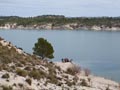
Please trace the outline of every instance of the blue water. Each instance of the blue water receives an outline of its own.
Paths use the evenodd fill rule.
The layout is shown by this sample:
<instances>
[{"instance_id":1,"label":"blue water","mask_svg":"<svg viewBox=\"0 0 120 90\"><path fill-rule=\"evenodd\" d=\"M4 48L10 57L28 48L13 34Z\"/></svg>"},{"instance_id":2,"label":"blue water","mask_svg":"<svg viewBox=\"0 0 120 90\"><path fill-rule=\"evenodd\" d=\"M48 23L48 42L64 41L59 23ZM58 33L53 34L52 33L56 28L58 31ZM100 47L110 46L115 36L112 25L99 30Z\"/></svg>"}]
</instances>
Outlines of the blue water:
<instances>
[{"instance_id":1,"label":"blue water","mask_svg":"<svg viewBox=\"0 0 120 90\"><path fill-rule=\"evenodd\" d=\"M120 37L120 32L111 32L99 31L101 32L95 31L87 31L79 30L81 31L73 30L75 31L65 30L67 31L63 30L40 30L0 30L0 36L13 43L13 44L23 48L25 52L32 53L32 49L35 43L39 37L43 37L47 39L53 46L55 51L54 56L56 57L52 60L55 61L61 61L61 58L67 57L68 58L73 59L73 61L83 67L89 68L95 75L103 76L110 79L120 82L120 41L119 43Z\"/></svg>"}]
</instances>

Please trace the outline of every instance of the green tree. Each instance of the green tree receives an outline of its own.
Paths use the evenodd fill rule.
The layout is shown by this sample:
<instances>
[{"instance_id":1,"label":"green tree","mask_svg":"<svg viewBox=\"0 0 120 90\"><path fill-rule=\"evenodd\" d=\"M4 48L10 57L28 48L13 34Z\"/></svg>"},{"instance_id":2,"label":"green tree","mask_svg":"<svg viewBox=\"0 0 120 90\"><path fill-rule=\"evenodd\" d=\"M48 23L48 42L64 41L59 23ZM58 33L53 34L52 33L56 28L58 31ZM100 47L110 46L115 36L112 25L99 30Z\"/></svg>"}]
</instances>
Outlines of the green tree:
<instances>
[{"instance_id":1,"label":"green tree","mask_svg":"<svg viewBox=\"0 0 120 90\"><path fill-rule=\"evenodd\" d=\"M34 50L33 54L35 54L41 57L42 59L47 58L51 59L55 57L53 55L54 51L52 46L46 39L42 38L39 38L37 43L35 43L33 50Z\"/></svg>"}]
</instances>

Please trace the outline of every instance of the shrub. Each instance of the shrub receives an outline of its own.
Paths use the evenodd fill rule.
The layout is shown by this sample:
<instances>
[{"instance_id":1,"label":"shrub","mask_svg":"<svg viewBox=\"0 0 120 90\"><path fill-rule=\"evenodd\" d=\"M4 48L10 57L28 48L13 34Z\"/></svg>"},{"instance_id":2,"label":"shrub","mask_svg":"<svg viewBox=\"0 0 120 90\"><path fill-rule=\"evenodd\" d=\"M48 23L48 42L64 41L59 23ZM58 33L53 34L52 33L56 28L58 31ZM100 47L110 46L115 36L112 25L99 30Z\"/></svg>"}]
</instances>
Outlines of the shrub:
<instances>
[{"instance_id":1,"label":"shrub","mask_svg":"<svg viewBox=\"0 0 120 90\"><path fill-rule=\"evenodd\" d=\"M11 66L11 67L14 71L16 67L15 66Z\"/></svg>"},{"instance_id":2,"label":"shrub","mask_svg":"<svg viewBox=\"0 0 120 90\"><path fill-rule=\"evenodd\" d=\"M24 65L26 64L26 61L25 60L21 60L23 61L19 61Z\"/></svg>"},{"instance_id":3,"label":"shrub","mask_svg":"<svg viewBox=\"0 0 120 90\"><path fill-rule=\"evenodd\" d=\"M67 68L66 74L67 73L73 75L75 75L75 73L72 68Z\"/></svg>"},{"instance_id":4,"label":"shrub","mask_svg":"<svg viewBox=\"0 0 120 90\"><path fill-rule=\"evenodd\" d=\"M2 71L3 67L2 69L2 65L0 65L0 71Z\"/></svg>"},{"instance_id":5,"label":"shrub","mask_svg":"<svg viewBox=\"0 0 120 90\"><path fill-rule=\"evenodd\" d=\"M88 78L88 81L91 82L91 78Z\"/></svg>"},{"instance_id":6,"label":"shrub","mask_svg":"<svg viewBox=\"0 0 120 90\"><path fill-rule=\"evenodd\" d=\"M66 73L68 73L72 75L74 75L81 72L81 67L76 65L74 65L74 66L67 69Z\"/></svg>"},{"instance_id":7,"label":"shrub","mask_svg":"<svg viewBox=\"0 0 120 90\"><path fill-rule=\"evenodd\" d=\"M61 68L58 66L54 66L60 71L61 71Z\"/></svg>"},{"instance_id":8,"label":"shrub","mask_svg":"<svg viewBox=\"0 0 120 90\"><path fill-rule=\"evenodd\" d=\"M2 78L7 78L8 79L10 77L8 73L7 73L3 75L2 74Z\"/></svg>"},{"instance_id":9,"label":"shrub","mask_svg":"<svg viewBox=\"0 0 120 90\"><path fill-rule=\"evenodd\" d=\"M14 64L18 67L22 67L24 66L20 63L19 63Z\"/></svg>"},{"instance_id":10,"label":"shrub","mask_svg":"<svg viewBox=\"0 0 120 90\"><path fill-rule=\"evenodd\" d=\"M85 79L83 79L81 83L82 86L87 86L88 88L88 85Z\"/></svg>"},{"instance_id":11,"label":"shrub","mask_svg":"<svg viewBox=\"0 0 120 90\"><path fill-rule=\"evenodd\" d=\"M13 85L13 86L17 86L15 82Z\"/></svg>"},{"instance_id":12,"label":"shrub","mask_svg":"<svg viewBox=\"0 0 120 90\"><path fill-rule=\"evenodd\" d=\"M28 73L24 70L18 69L16 71L17 75L21 76L26 77Z\"/></svg>"},{"instance_id":13,"label":"shrub","mask_svg":"<svg viewBox=\"0 0 120 90\"><path fill-rule=\"evenodd\" d=\"M41 84L37 83L37 87L38 86Z\"/></svg>"},{"instance_id":14,"label":"shrub","mask_svg":"<svg viewBox=\"0 0 120 90\"><path fill-rule=\"evenodd\" d=\"M38 81L41 77L42 78L46 77L46 73L40 70L33 70L35 71L31 71L29 74L29 76L35 78L33 79L38 79Z\"/></svg>"},{"instance_id":15,"label":"shrub","mask_svg":"<svg viewBox=\"0 0 120 90\"><path fill-rule=\"evenodd\" d=\"M5 53L5 55L1 56L1 62L5 64L8 64L12 62L9 56Z\"/></svg>"},{"instance_id":16,"label":"shrub","mask_svg":"<svg viewBox=\"0 0 120 90\"><path fill-rule=\"evenodd\" d=\"M23 86L23 84L22 83L18 83L18 85L21 89Z\"/></svg>"},{"instance_id":17,"label":"shrub","mask_svg":"<svg viewBox=\"0 0 120 90\"><path fill-rule=\"evenodd\" d=\"M73 79L74 82L77 82L79 79L76 75Z\"/></svg>"},{"instance_id":18,"label":"shrub","mask_svg":"<svg viewBox=\"0 0 120 90\"><path fill-rule=\"evenodd\" d=\"M32 84L32 80L29 78L25 80L30 86Z\"/></svg>"},{"instance_id":19,"label":"shrub","mask_svg":"<svg viewBox=\"0 0 120 90\"><path fill-rule=\"evenodd\" d=\"M72 86L72 83L71 82L67 80L66 83L68 86Z\"/></svg>"},{"instance_id":20,"label":"shrub","mask_svg":"<svg viewBox=\"0 0 120 90\"><path fill-rule=\"evenodd\" d=\"M64 84L59 82L58 85L58 86L62 86Z\"/></svg>"},{"instance_id":21,"label":"shrub","mask_svg":"<svg viewBox=\"0 0 120 90\"><path fill-rule=\"evenodd\" d=\"M26 70L31 71L31 67L28 66L23 69Z\"/></svg>"},{"instance_id":22,"label":"shrub","mask_svg":"<svg viewBox=\"0 0 120 90\"><path fill-rule=\"evenodd\" d=\"M48 79L50 80L48 81L49 83L58 84L58 80L56 76L52 74L50 75L48 75L47 78Z\"/></svg>"},{"instance_id":23,"label":"shrub","mask_svg":"<svg viewBox=\"0 0 120 90\"><path fill-rule=\"evenodd\" d=\"M106 89L106 90L110 90L109 87L109 85Z\"/></svg>"},{"instance_id":24,"label":"shrub","mask_svg":"<svg viewBox=\"0 0 120 90\"><path fill-rule=\"evenodd\" d=\"M47 66L49 70L48 69L49 73L47 76L47 79L49 79L48 83L49 81L49 83L58 84L58 78L56 76L56 68L54 67L53 66L50 62ZM59 77L59 79L60 79L60 78Z\"/></svg>"},{"instance_id":25,"label":"shrub","mask_svg":"<svg viewBox=\"0 0 120 90\"><path fill-rule=\"evenodd\" d=\"M8 78L6 81L9 82Z\"/></svg>"},{"instance_id":26,"label":"shrub","mask_svg":"<svg viewBox=\"0 0 120 90\"><path fill-rule=\"evenodd\" d=\"M88 76L90 75L91 71L88 69L84 69L85 75Z\"/></svg>"},{"instance_id":27,"label":"shrub","mask_svg":"<svg viewBox=\"0 0 120 90\"><path fill-rule=\"evenodd\" d=\"M3 90L12 90L14 89L10 86L2 86Z\"/></svg>"},{"instance_id":28,"label":"shrub","mask_svg":"<svg viewBox=\"0 0 120 90\"><path fill-rule=\"evenodd\" d=\"M31 71L29 74L29 76L35 79L40 79L40 76L38 71Z\"/></svg>"},{"instance_id":29,"label":"shrub","mask_svg":"<svg viewBox=\"0 0 120 90\"><path fill-rule=\"evenodd\" d=\"M65 78L68 79L69 78L68 75L61 75Z\"/></svg>"},{"instance_id":30,"label":"shrub","mask_svg":"<svg viewBox=\"0 0 120 90\"><path fill-rule=\"evenodd\" d=\"M49 74L51 74L55 75L56 73L56 72L55 68L49 67Z\"/></svg>"},{"instance_id":31,"label":"shrub","mask_svg":"<svg viewBox=\"0 0 120 90\"><path fill-rule=\"evenodd\" d=\"M8 71L9 73L10 69L9 66L5 64L2 64L2 69Z\"/></svg>"}]
</instances>

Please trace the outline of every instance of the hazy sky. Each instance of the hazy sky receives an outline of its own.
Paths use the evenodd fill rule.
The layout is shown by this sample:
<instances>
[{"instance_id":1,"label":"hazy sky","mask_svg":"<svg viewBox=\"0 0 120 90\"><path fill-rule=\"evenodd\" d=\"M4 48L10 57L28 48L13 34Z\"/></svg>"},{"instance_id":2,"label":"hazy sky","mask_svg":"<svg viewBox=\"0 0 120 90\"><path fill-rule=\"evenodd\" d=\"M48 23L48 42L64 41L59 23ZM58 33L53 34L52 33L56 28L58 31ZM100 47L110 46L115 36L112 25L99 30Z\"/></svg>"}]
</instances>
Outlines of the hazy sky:
<instances>
[{"instance_id":1,"label":"hazy sky","mask_svg":"<svg viewBox=\"0 0 120 90\"><path fill-rule=\"evenodd\" d=\"M0 0L0 15L9 15L26 16L33 16L49 14L56 14L68 16L99 16L120 16L120 0Z\"/></svg>"}]
</instances>

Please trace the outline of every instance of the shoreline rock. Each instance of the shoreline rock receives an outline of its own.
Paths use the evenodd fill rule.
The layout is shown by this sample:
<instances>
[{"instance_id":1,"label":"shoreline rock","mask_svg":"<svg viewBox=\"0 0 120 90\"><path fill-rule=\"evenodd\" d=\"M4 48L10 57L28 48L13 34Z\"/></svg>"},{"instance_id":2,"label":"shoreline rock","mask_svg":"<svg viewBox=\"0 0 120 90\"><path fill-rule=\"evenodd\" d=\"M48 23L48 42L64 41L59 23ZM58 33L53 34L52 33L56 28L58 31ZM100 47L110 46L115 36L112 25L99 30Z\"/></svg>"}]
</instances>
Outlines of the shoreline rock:
<instances>
[{"instance_id":1,"label":"shoreline rock","mask_svg":"<svg viewBox=\"0 0 120 90\"><path fill-rule=\"evenodd\" d=\"M102 25L103 26L95 26L97 25L92 26L88 26L78 25L77 23L73 23L61 25L54 25L54 27L52 23L50 23L39 25L29 25L25 26L21 25L17 25L16 23L10 24L8 23L3 26L0 26L0 29L6 29L4 30L12 29L16 29L31 30L87 30L102 31L120 31L120 27L116 27L114 26L110 27Z\"/></svg>"}]
</instances>

